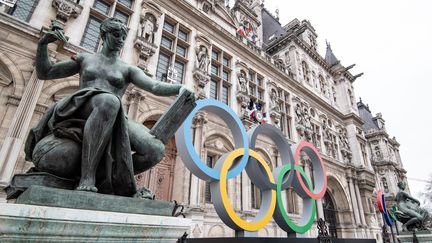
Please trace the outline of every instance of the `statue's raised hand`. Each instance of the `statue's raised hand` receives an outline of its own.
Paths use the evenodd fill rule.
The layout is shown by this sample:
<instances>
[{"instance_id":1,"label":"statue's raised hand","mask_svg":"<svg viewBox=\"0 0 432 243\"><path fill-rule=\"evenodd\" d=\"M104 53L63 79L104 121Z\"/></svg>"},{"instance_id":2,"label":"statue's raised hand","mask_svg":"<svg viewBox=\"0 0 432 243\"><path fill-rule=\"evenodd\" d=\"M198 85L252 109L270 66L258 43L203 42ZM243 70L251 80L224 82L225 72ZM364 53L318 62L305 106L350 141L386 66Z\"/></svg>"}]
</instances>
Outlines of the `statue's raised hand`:
<instances>
[{"instance_id":1,"label":"statue's raised hand","mask_svg":"<svg viewBox=\"0 0 432 243\"><path fill-rule=\"evenodd\" d=\"M56 41L59 40L65 43L68 41L68 36L67 38L64 34L64 31L62 27L58 21L54 20L53 20L51 24L51 30L46 32L39 42L41 44L48 44Z\"/></svg>"}]
</instances>

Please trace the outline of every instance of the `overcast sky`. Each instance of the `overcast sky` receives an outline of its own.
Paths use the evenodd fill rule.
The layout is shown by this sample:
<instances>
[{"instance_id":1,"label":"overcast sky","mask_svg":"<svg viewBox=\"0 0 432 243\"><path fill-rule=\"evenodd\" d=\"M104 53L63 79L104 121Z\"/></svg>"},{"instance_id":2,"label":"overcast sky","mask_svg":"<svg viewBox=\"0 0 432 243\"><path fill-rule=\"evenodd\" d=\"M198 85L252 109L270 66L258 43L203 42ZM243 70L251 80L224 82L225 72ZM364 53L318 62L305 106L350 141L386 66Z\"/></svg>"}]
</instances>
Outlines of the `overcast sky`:
<instances>
[{"instance_id":1,"label":"overcast sky","mask_svg":"<svg viewBox=\"0 0 432 243\"><path fill-rule=\"evenodd\" d=\"M381 112L386 122L386 127L390 136L395 136L401 145L400 151L405 168L408 172L408 178L426 179L432 171L431 147L432 131L431 99L432 91L432 1L424 0L367 0L357 1L335 0L265 0L265 7L273 13L278 7L281 25L284 25L295 18L309 20L314 27L318 35L319 53L325 56L325 39L330 42L334 53L344 66L358 64L350 71L354 75L361 72L366 73L354 82L357 101L360 96L364 103L368 104L373 114ZM409 179L409 184L413 195L422 190L425 184Z\"/></svg>"}]
</instances>

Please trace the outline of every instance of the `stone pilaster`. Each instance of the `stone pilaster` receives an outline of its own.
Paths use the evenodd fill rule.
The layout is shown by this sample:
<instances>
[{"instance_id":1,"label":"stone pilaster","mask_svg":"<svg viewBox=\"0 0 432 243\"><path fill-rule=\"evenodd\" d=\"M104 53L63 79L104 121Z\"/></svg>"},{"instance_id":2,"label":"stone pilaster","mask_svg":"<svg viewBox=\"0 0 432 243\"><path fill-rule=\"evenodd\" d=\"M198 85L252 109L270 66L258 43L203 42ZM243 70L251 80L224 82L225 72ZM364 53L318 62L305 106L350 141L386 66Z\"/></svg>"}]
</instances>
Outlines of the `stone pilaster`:
<instances>
[{"instance_id":1,"label":"stone pilaster","mask_svg":"<svg viewBox=\"0 0 432 243\"><path fill-rule=\"evenodd\" d=\"M37 100L40 95L43 85L43 81L38 79L35 70L34 70L26 87L25 88L24 93L18 106L17 111L13 119L3 144L3 146L0 151L0 187L4 187L10 182L25 138L27 134L32 117L36 106Z\"/></svg>"},{"instance_id":2,"label":"stone pilaster","mask_svg":"<svg viewBox=\"0 0 432 243\"><path fill-rule=\"evenodd\" d=\"M204 126L207 122L206 113L202 112L198 112L198 114L193 118L194 130L194 144L195 150L198 151L198 154L201 159L201 148L203 144L203 130ZM199 178L194 175L191 175L190 196L189 200L191 206L195 206L199 204L200 201L199 196L201 195L200 191L200 187Z\"/></svg>"},{"instance_id":3,"label":"stone pilaster","mask_svg":"<svg viewBox=\"0 0 432 243\"><path fill-rule=\"evenodd\" d=\"M361 198L357 180L354 180L355 184L354 182L355 192L359 208L358 206L358 208L362 225L366 226L367 225L364 213L364 209L363 204Z\"/></svg>"},{"instance_id":4,"label":"stone pilaster","mask_svg":"<svg viewBox=\"0 0 432 243\"><path fill-rule=\"evenodd\" d=\"M358 210L358 205L357 198L355 194L355 191L353 183L352 177L350 174L347 178L349 186L349 191L351 202L351 204L353 207L354 216L356 227L359 223L360 225L360 216Z\"/></svg>"}]
</instances>

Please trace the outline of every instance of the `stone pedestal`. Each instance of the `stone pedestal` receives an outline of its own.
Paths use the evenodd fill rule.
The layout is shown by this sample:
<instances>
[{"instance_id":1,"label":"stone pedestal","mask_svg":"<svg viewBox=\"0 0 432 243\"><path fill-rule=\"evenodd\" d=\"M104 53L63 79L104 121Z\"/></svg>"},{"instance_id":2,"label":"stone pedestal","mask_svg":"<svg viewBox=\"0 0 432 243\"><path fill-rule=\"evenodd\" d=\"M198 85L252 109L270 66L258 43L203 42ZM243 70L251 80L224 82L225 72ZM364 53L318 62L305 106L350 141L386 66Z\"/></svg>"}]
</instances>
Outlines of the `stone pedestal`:
<instances>
[{"instance_id":1,"label":"stone pedestal","mask_svg":"<svg viewBox=\"0 0 432 243\"><path fill-rule=\"evenodd\" d=\"M75 209L29 205L0 203L0 242L114 242L176 242L185 232L189 232L191 225L191 220L182 218L161 216L133 214L112 212Z\"/></svg>"},{"instance_id":2,"label":"stone pedestal","mask_svg":"<svg viewBox=\"0 0 432 243\"><path fill-rule=\"evenodd\" d=\"M416 232L416 236L419 243L431 243L432 241L432 231L418 231L420 232ZM413 238L414 238L413 233L411 232L402 232L401 234L397 236L398 240L403 243L410 243L415 242Z\"/></svg>"}]
</instances>

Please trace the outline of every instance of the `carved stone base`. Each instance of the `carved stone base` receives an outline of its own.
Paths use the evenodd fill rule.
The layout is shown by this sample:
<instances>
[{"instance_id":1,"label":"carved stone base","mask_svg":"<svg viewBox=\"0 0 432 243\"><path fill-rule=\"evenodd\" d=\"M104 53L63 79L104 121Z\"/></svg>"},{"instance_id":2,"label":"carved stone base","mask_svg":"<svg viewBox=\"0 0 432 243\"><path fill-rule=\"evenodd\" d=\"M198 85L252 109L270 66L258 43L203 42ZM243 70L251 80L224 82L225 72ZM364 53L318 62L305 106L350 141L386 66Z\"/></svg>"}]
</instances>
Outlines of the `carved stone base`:
<instances>
[{"instance_id":1,"label":"carved stone base","mask_svg":"<svg viewBox=\"0 0 432 243\"><path fill-rule=\"evenodd\" d=\"M172 217L149 215L132 214L111 212L87 210L51 207L17 204L0 203L0 242L83 242L176 242L185 232L189 232L192 223L191 219L187 219L178 217Z\"/></svg>"},{"instance_id":2,"label":"carved stone base","mask_svg":"<svg viewBox=\"0 0 432 243\"><path fill-rule=\"evenodd\" d=\"M400 242L405 243L405 242L408 243L416 242L414 238L417 238L417 242L421 243L425 243L428 242L428 243L432 242L432 231L419 231L415 233L415 235L414 237L413 232L403 232L399 235L397 237Z\"/></svg>"},{"instance_id":3,"label":"carved stone base","mask_svg":"<svg viewBox=\"0 0 432 243\"><path fill-rule=\"evenodd\" d=\"M140 53L139 55L139 59L137 65L140 68L145 72L148 73L148 63L150 58L156 51L158 47L158 46L148 42L142 37L137 37L134 43L134 47L138 49Z\"/></svg>"}]
</instances>

